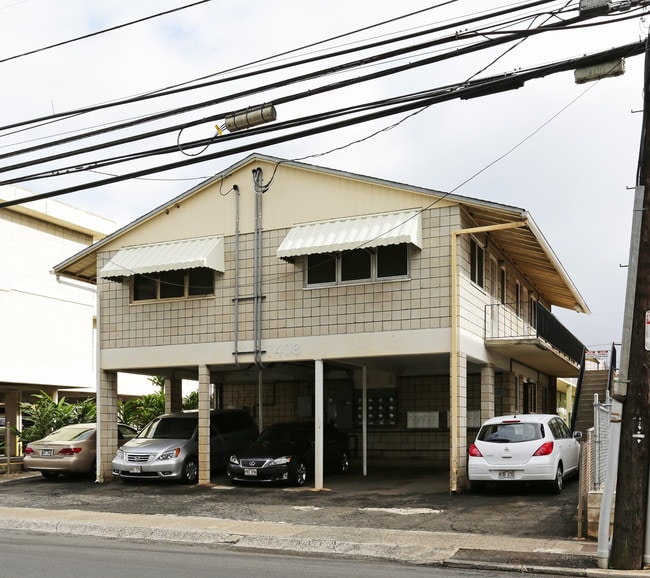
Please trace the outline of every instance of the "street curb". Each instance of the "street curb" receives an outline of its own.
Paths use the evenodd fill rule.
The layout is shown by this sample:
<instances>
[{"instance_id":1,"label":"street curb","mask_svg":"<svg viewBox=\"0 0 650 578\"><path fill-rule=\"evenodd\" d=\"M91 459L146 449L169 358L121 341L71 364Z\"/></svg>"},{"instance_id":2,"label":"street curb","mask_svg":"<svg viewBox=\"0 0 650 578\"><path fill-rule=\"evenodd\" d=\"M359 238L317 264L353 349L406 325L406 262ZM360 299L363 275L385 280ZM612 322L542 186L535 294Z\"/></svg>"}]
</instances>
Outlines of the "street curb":
<instances>
[{"instance_id":1,"label":"street curb","mask_svg":"<svg viewBox=\"0 0 650 578\"><path fill-rule=\"evenodd\" d=\"M649 571L627 571L539 566L516 563L498 562L499 556L505 558L513 552L523 553L532 546L530 540L520 539L515 546L510 540L510 550L495 550L486 545L485 536L451 533L309 525L156 514L138 515L72 510L49 510L37 508L0 508L0 529L66 535L106 537L120 539L222 546L237 551L249 551L296 555L381 560L404 564L507 572L600 578L618 576L629 578L650 578ZM494 554L495 561L471 560L471 551ZM571 542L559 542L568 554L579 551ZM453 557L462 549L470 552L468 559L460 560Z\"/></svg>"}]
</instances>

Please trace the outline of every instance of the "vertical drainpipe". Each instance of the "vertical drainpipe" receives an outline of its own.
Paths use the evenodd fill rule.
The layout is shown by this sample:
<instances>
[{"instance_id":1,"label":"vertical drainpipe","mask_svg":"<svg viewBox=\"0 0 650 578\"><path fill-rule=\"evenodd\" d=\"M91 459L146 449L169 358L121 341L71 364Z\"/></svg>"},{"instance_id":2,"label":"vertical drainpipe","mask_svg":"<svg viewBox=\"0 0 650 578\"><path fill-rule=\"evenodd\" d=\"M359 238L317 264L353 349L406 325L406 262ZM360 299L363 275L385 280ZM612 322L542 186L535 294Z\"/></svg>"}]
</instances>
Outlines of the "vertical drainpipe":
<instances>
[{"instance_id":1,"label":"vertical drainpipe","mask_svg":"<svg viewBox=\"0 0 650 578\"><path fill-rule=\"evenodd\" d=\"M261 312L262 290L262 196L265 191L262 182L262 168L255 168L253 172L255 195L255 220L254 243L254 345L255 363L259 370L263 370L264 368L261 358L262 353L261 346Z\"/></svg>"},{"instance_id":2,"label":"vertical drainpipe","mask_svg":"<svg viewBox=\"0 0 650 578\"><path fill-rule=\"evenodd\" d=\"M234 295L234 359L236 367L240 368L238 356L239 356L239 288L239 262L240 240L240 220L239 216L240 198L239 186L233 184L233 188L235 195L236 208L235 221L235 272Z\"/></svg>"},{"instance_id":3,"label":"vertical drainpipe","mask_svg":"<svg viewBox=\"0 0 650 578\"><path fill-rule=\"evenodd\" d=\"M262 196L265 191L262 182L263 175L261 167L253 170L253 175L255 195L255 220L254 243L254 348L255 364L258 369L258 426L261 432L263 425L263 374L264 366L262 362L261 336L262 334L261 323L262 279Z\"/></svg>"}]
</instances>

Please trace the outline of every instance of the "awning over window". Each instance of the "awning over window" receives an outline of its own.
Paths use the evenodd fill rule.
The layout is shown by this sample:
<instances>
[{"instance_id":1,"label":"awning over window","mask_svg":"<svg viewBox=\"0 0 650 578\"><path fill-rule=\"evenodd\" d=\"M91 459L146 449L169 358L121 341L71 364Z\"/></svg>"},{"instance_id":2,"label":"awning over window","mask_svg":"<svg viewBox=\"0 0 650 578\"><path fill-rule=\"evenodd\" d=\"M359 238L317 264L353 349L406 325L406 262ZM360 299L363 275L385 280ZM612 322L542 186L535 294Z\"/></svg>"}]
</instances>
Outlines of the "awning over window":
<instances>
[{"instance_id":1,"label":"awning over window","mask_svg":"<svg viewBox=\"0 0 650 578\"><path fill-rule=\"evenodd\" d=\"M129 247L119 250L100 271L100 278L111 278L166 271L204 267L210 268L220 272L224 272L224 242L223 237L205 237Z\"/></svg>"},{"instance_id":2,"label":"awning over window","mask_svg":"<svg viewBox=\"0 0 650 578\"><path fill-rule=\"evenodd\" d=\"M422 240L421 209L391 213L367 215L346 219L307 223L294 226L282 242L277 252L278 257L289 260L298 256L380 246L408 243L421 248Z\"/></svg>"}]
</instances>

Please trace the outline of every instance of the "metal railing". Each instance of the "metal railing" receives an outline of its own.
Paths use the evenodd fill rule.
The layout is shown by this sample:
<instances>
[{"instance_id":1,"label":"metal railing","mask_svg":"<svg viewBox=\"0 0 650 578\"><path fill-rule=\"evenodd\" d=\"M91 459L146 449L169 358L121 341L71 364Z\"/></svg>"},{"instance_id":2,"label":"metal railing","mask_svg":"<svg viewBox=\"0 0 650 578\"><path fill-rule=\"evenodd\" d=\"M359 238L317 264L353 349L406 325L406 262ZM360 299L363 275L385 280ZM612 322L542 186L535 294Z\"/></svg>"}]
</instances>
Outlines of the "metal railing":
<instances>
[{"instance_id":1,"label":"metal railing","mask_svg":"<svg viewBox=\"0 0 650 578\"><path fill-rule=\"evenodd\" d=\"M537 301L532 302L510 303L500 303L485 305L485 327L486 339L538 338L543 340L578 364L581 362L584 349L584 345L574 336L564 326L550 311Z\"/></svg>"}]
</instances>

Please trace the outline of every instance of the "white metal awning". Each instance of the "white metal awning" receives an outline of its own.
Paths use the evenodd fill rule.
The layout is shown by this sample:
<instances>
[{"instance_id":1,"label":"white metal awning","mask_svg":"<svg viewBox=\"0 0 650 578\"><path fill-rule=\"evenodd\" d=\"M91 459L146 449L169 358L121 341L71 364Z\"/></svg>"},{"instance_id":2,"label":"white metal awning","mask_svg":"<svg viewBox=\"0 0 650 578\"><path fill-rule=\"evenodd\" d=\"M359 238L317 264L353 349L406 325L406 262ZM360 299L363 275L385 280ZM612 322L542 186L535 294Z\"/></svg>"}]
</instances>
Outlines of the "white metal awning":
<instances>
[{"instance_id":1,"label":"white metal awning","mask_svg":"<svg viewBox=\"0 0 650 578\"><path fill-rule=\"evenodd\" d=\"M99 277L104 278L112 278L166 271L204 267L224 272L224 242L223 237L207 237L174 241L129 247L119 250L101 270Z\"/></svg>"},{"instance_id":2,"label":"white metal awning","mask_svg":"<svg viewBox=\"0 0 650 578\"><path fill-rule=\"evenodd\" d=\"M421 209L362 216L345 219L299 224L291 229L276 251L279 258L290 259L298 256L355 249L408 243L421 248L422 238Z\"/></svg>"}]
</instances>

